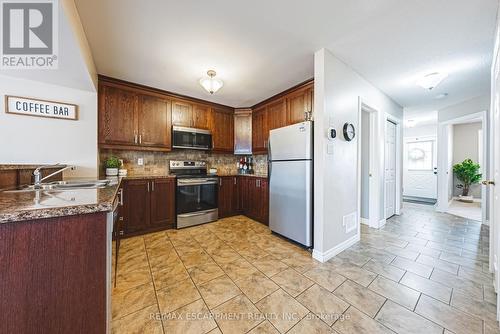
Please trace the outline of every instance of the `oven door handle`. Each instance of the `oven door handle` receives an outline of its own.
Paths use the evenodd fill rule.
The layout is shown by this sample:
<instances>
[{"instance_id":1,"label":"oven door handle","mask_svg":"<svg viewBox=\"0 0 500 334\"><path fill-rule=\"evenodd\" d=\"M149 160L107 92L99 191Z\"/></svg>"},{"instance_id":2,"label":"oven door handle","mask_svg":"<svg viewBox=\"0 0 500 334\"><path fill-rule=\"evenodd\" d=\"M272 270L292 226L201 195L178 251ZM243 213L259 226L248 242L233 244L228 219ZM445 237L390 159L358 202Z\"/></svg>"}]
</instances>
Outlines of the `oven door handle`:
<instances>
[{"instance_id":1,"label":"oven door handle","mask_svg":"<svg viewBox=\"0 0 500 334\"><path fill-rule=\"evenodd\" d=\"M190 181L178 180L178 186L180 187L185 186L204 185L217 184L218 181L216 180L204 180L194 181L196 182Z\"/></svg>"},{"instance_id":2,"label":"oven door handle","mask_svg":"<svg viewBox=\"0 0 500 334\"><path fill-rule=\"evenodd\" d=\"M191 213L179 214L178 217L190 217L204 215L208 213L213 212L216 210L214 209L210 209L212 210L207 210L196 212Z\"/></svg>"}]
</instances>

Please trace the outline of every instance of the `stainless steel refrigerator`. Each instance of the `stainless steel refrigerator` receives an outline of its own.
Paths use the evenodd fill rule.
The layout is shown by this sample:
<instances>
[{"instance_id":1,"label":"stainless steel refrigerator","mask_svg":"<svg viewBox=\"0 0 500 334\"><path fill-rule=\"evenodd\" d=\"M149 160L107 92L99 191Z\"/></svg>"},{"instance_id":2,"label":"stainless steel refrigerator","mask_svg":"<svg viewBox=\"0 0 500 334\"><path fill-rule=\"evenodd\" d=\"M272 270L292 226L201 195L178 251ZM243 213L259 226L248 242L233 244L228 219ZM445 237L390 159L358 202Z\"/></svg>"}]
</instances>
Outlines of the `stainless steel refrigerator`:
<instances>
[{"instance_id":1,"label":"stainless steel refrigerator","mask_svg":"<svg viewBox=\"0 0 500 334\"><path fill-rule=\"evenodd\" d=\"M303 245L307 247L312 247L312 217L313 199L312 195L313 151L313 129L312 122L308 121L276 129L270 131L268 152L269 164L269 181L270 191L269 214L269 226L272 231Z\"/></svg>"}]
</instances>

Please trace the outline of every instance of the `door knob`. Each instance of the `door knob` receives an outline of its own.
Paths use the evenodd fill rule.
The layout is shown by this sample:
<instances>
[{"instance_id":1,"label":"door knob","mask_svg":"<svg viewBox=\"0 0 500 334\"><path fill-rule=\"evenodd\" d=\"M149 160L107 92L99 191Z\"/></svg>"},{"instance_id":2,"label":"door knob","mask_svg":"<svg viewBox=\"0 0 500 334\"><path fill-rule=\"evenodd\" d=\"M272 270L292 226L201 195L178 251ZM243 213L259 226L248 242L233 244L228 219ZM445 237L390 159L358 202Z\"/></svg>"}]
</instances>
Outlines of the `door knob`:
<instances>
[{"instance_id":1,"label":"door knob","mask_svg":"<svg viewBox=\"0 0 500 334\"><path fill-rule=\"evenodd\" d=\"M493 185L494 187L495 183L495 182L491 180L486 180L481 182L483 183L481 184L486 185Z\"/></svg>"}]
</instances>

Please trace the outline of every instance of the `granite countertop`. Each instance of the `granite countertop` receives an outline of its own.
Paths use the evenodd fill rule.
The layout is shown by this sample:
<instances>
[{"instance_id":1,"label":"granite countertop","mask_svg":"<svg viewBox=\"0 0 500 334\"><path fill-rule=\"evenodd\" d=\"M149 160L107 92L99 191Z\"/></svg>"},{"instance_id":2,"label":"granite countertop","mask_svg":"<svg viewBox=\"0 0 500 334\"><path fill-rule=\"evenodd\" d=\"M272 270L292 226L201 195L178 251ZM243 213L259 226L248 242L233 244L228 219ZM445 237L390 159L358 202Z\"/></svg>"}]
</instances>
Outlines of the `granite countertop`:
<instances>
[{"instance_id":1,"label":"granite countertop","mask_svg":"<svg viewBox=\"0 0 500 334\"><path fill-rule=\"evenodd\" d=\"M50 166L50 164L0 164L0 170L25 170L36 169L37 167L44 166ZM53 168L63 168L67 166L68 165L62 164Z\"/></svg>"},{"instance_id":2,"label":"granite countertop","mask_svg":"<svg viewBox=\"0 0 500 334\"><path fill-rule=\"evenodd\" d=\"M114 178L109 185L103 188L93 189L80 189L53 191L44 190L20 192L10 192L0 191L0 224L39 219L76 215L94 213L98 212L111 211L113 207L113 203L120 185L121 178Z\"/></svg>"},{"instance_id":3,"label":"granite countertop","mask_svg":"<svg viewBox=\"0 0 500 334\"><path fill-rule=\"evenodd\" d=\"M223 177L230 176L236 176L251 177L266 178L269 176L266 174L246 174L230 173L226 174L224 173L220 173L216 175L219 176Z\"/></svg>"}]
</instances>

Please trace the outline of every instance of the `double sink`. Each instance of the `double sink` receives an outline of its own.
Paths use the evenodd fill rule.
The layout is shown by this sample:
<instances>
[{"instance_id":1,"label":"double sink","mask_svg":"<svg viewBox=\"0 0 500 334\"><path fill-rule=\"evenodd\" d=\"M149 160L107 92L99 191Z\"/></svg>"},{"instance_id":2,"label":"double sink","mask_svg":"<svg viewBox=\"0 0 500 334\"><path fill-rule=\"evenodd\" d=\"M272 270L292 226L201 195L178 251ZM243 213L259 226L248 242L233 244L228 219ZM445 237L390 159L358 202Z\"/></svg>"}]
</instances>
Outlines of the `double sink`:
<instances>
[{"instance_id":1,"label":"double sink","mask_svg":"<svg viewBox=\"0 0 500 334\"><path fill-rule=\"evenodd\" d=\"M78 190L79 189L93 189L104 188L110 184L111 180L87 180L83 181L77 180L72 181L57 181L45 183L42 183L38 185L22 185L17 188L9 190L4 190L4 192L25 192L41 190L48 191Z\"/></svg>"}]
</instances>

